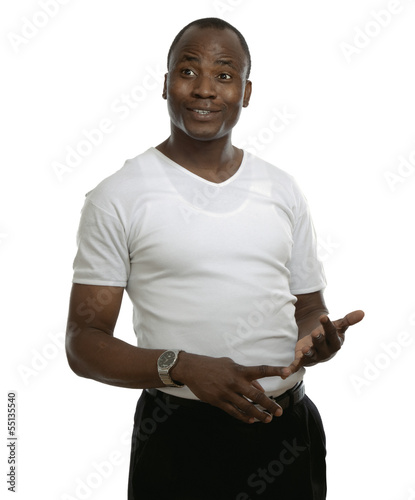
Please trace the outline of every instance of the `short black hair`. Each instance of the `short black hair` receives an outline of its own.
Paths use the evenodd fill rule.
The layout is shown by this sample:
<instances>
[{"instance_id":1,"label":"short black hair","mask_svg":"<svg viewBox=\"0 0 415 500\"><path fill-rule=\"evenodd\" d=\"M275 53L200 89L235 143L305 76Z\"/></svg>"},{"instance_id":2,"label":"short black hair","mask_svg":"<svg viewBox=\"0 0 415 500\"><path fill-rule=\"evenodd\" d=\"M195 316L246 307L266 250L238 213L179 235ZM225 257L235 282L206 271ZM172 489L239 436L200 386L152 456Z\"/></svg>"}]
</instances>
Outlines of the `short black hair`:
<instances>
[{"instance_id":1,"label":"short black hair","mask_svg":"<svg viewBox=\"0 0 415 500\"><path fill-rule=\"evenodd\" d=\"M169 65L170 59L172 52L178 43L185 32L190 28L194 26L202 29L205 28L212 28L221 30L230 29L237 35L239 39L244 52L247 58L248 65L246 78L248 78L251 70L251 57L248 45L243 35L233 26L229 23L223 20L218 18L211 17L209 18L204 18L196 20L192 22L187 25L178 33L173 41L168 53L167 60L167 67L169 70Z\"/></svg>"}]
</instances>

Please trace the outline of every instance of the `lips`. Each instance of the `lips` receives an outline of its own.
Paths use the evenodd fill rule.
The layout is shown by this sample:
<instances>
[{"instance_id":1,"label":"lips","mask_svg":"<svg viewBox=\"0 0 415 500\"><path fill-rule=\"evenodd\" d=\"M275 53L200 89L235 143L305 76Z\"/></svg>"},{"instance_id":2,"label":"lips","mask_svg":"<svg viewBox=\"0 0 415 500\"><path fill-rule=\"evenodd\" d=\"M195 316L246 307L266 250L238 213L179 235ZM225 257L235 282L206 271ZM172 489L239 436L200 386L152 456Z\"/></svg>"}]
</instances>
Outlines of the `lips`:
<instances>
[{"instance_id":1,"label":"lips","mask_svg":"<svg viewBox=\"0 0 415 500\"><path fill-rule=\"evenodd\" d=\"M196 108L187 108L191 113L194 117L196 117L200 119L205 119L212 118L218 114L220 110L216 109L198 108L194 107Z\"/></svg>"}]
</instances>

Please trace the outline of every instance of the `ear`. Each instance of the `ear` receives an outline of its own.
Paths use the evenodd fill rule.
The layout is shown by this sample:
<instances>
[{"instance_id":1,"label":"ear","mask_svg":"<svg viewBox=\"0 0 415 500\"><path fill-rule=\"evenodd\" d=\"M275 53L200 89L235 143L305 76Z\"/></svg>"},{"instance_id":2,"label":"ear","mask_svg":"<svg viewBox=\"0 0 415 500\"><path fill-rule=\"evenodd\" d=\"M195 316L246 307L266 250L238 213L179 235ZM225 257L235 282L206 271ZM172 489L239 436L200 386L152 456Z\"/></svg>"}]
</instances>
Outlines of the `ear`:
<instances>
[{"instance_id":1,"label":"ear","mask_svg":"<svg viewBox=\"0 0 415 500\"><path fill-rule=\"evenodd\" d=\"M166 73L164 77L164 83L162 95L163 99L167 99L167 83L168 73Z\"/></svg>"},{"instance_id":2,"label":"ear","mask_svg":"<svg viewBox=\"0 0 415 500\"><path fill-rule=\"evenodd\" d=\"M249 104L252 91L252 82L249 80L247 80L245 85L245 89L243 103L243 107L248 107Z\"/></svg>"}]
</instances>

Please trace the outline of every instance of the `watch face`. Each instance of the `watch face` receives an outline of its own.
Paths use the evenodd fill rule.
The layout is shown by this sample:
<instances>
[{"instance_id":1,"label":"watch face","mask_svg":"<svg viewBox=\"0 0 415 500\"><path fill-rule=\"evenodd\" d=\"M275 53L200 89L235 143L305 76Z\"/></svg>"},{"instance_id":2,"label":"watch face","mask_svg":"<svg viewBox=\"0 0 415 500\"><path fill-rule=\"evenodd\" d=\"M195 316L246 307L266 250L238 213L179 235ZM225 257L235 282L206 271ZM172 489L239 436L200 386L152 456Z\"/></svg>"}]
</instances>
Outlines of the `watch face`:
<instances>
[{"instance_id":1,"label":"watch face","mask_svg":"<svg viewBox=\"0 0 415 500\"><path fill-rule=\"evenodd\" d=\"M174 360L176 356L175 352L171 351L167 351L160 356L159 360L159 364L160 368L166 368L170 367Z\"/></svg>"}]
</instances>

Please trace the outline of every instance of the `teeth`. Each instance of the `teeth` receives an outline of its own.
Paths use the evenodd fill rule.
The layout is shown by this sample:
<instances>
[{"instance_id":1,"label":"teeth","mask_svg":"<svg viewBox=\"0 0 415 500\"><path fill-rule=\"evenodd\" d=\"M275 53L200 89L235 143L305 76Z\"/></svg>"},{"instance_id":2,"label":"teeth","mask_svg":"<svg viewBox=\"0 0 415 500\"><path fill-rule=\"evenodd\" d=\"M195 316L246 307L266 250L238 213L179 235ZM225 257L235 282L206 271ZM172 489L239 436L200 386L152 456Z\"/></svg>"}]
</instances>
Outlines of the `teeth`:
<instances>
[{"instance_id":1,"label":"teeth","mask_svg":"<svg viewBox=\"0 0 415 500\"><path fill-rule=\"evenodd\" d=\"M210 111L206 110L196 110L194 111L200 114L205 115L206 115L210 113Z\"/></svg>"}]
</instances>

